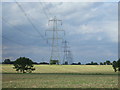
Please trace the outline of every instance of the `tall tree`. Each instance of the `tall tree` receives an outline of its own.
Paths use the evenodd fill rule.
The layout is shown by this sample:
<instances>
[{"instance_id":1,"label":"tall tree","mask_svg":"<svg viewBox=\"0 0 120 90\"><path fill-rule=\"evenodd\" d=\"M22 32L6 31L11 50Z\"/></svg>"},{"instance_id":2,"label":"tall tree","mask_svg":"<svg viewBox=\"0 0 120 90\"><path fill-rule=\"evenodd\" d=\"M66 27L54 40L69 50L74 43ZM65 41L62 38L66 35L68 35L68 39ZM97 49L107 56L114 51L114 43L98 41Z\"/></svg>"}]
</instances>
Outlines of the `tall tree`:
<instances>
[{"instance_id":1,"label":"tall tree","mask_svg":"<svg viewBox=\"0 0 120 90\"><path fill-rule=\"evenodd\" d=\"M113 65L112 65L115 72L118 71L120 71L120 59L117 61L113 61Z\"/></svg>"},{"instance_id":2,"label":"tall tree","mask_svg":"<svg viewBox=\"0 0 120 90\"><path fill-rule=\"evenodd\" d=\"M118 71L120 71L120 58L117 62Z\"/></svg>"},{"instance_id":3,"label":"tall tree","mask_svg":"<svg viewBox=\"0 0 120 90\"><path fill-rule=\"evenodd\" d=\"M117 71L117 62L115 61L114 60L112 65L115 72Z\"/></svg>"}]
</instances>

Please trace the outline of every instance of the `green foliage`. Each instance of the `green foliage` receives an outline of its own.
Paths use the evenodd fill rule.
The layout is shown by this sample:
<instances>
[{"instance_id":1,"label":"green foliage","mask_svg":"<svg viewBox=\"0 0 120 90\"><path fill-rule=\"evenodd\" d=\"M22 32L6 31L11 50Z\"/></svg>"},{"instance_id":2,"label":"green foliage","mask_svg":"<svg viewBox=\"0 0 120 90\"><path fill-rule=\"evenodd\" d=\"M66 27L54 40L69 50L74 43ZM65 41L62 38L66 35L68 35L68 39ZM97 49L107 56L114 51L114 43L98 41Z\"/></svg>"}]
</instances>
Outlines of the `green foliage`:
<instances>
[{"instance_id":1,"label":"green foliage","mask_svg":"<svg viewBox=\"0 0 120 90\"><path fill-rule=\"evenodd\" d=\"M65 61L65 65L68 65L68 61Z\"/></svg>"},{"instance_id":2,"label":"green foliage","mask_svg":"<svg viewBox=\"0 0 120 90\"><path fill-rule=\"evenodd\" d=\"M59 64L59 60L50 60L50 64L52 65L55 64Z\"/></svg>"},{"instance_id":3,"label":"green foliage","mask_svg":"<svg viewBox=\"0 0 120 90\"><path fill-rule=\"evenodd\" d=\"M35 70L35 69L32 64L33 64L32 60L28 59L30 58L23 57L21 57L17 59L14 63L14 67L13 68L17 70L15 71L26 73L26 72L30 73Z\"/></svg>"},{"instance_id":4,"label":"green foliage","mask_svg":"<svg viewBox=\"0 0 120 90\"><path fill-rule=\"evenodd\" d=\"M120 58L117 62L117 65L120 69Z\"/></svg>"},{"instance_id":5,"label":"green foliage","mask_svg":"<svg viewBox=\"0 0 120 90\"><path fill-rule=\"evenodd\" d=\"M2 61L2 64L13 64L15 62L10 60L10 59L5 59L3 63Z\"/></svg>"},{"instance_id":6,"label":"green foliage","mask_svg":"<svg viewBox=\"0 0 120 90\"><path fill-rule=\"evenodd\" d=\"M5 59L3 63L4 64L10 64L11 63L10 59Z\"/></svg>"},{"instance_id":7,"label":"green foliage","mask_svg":"<svg viewBox=\"0 0 120 90\"><path fill-rule=\"evenodd\" d=\"M105 65L106 65L106 62L102 63Z\"/></svg>"},{"instance_id":8,"label":"green foliage","mask_svg":"<svg viewBox=\"0 0 120 90\"><path fill-rule=\"evenodd\" d=\"M111 63L108 59L106 62L107 65L111 65Z\"/></svg>"},{"instance_id":9,"label":"green foliage","mask_svg":"<svg viewBox=\"0 0 120 90\"><path fill-rule=\"evenodd\" d=\"M100 65L104 65L104 63L100 62Z\"/></svg>"},{"instance_id":10,"label":"green foliage","mask_svg":"<svg viewBox=\"0 0 120 90\"><path fill-rule=\"evenodd\" d=\"M78 62L78 65L81 65L81 62Z\"/></svg>"},{"instance_id":11,"label":"green foliage","mask_svg":"<svg viewBox=\"0 0 120 90\"><path fill-rule=\"evenodd\" d=\"M96 62L91 61L91 63L87 63L86 65L98 65L98 63Z\"/></svg>"},{"instance_id":12,"label":"green foliage","mask_svg":"<svg viewBox=\"0 0 120 90\"><path fill-rule=\"evenodd\" d=\"M120 71L120 59L117 61L113 61L113 64L112 65L115 72L118 71Z\"/></svg>"},{"instance_id":13,"label":"green foliage","mask_svg":"<svg viewBox=\"0 0 120 90\"><path fill-rule=\"evenodd\" d=\"M116 66L117 68L117 62L115 61L113 61L113 65L112 65L115 72L117 71Z\"/></svg>"}]
</instances>

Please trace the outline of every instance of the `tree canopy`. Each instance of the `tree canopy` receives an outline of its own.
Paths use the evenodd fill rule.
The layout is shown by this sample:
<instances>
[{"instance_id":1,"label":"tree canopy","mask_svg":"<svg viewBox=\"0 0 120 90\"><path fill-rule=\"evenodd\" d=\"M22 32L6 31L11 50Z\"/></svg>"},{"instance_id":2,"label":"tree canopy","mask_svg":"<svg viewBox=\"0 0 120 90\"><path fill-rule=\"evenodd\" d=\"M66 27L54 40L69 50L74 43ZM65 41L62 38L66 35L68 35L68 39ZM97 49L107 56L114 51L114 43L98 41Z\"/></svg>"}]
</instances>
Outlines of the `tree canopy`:
<instances>
[{"instance_id":1,"label":"tree canopy","mask_svg":"<svg viewBox=\"0 0 120 90\"><path fill-rule=\"evenodd\" d=\"M16 60L14 63L14 69L16 69L16 71L24 73L30 73L36 69L33 67L33 63L31 59L25 57L21 57L17 59Z\"/></svg>"},{"instance_id":2,"label":"tree canopy","mask_svg":"<svg viewBox=\"0 0 120 90\"><path fill-rule=\"evenodd\" d=\"M120 59L117 61L113 61L113 65L112 65L115 72L118 71L120 71Z\"/></svg>"},{"instance_id":3,"label":"tree canopy","mask_svg":"<svg viewBox=\"0 0 120 90\"><path fill-rule=\"evenodd\" d=\"M53 64L59 64L59 60L50 60L50 64L52 65Z\"/></svg>"},{"instance_id":4,"label":"tree canopy","mask_svg":"<svg viewBox=\"0 0 120 90\"><path fill-rule=\"evenodd\" d=\"M11 59L6 59L1 63L4 64L13 64L15 62L10 60Z\"/></svg>"}]
</instances>

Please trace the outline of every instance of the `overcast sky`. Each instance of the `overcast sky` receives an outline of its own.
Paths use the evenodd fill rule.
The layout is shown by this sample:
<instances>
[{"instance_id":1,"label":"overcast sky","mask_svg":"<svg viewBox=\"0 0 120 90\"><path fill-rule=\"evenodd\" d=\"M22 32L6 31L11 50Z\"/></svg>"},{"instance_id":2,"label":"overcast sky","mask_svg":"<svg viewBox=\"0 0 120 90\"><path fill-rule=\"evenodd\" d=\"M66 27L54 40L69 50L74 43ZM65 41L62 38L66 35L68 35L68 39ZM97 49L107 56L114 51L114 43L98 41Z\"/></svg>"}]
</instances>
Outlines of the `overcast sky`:
<instances>
[{"instance_id":1,"label":"overcast sky","mask_svg":"<svg viewBox=\"0 0 120 90\"><path fill-rule=\"evenodd\" d=\"M21 3L19 3L23 8L29 17L37 28L39 30L40 34L35 30L34 29L28 21L24 14L15 2L3 3L2 10L3 8L2 14L4 19L2 22L3 28L2 26L3 44L3 59L8 58L12 60L14 60L19 57L22 56L28 57L37 62L46 61L48 62L50 57L51 51L51 47L46 42L40 35L44 36L44 38L48 38L52 34L48 32L46 37L45 34L45 30L47 30L51 27L48 26L48 19L45 14L46 14L45 11L49 17L49 19L51 19L55 16L63 21L63 26L59 28L65 29L66 35L64 36L63 37L60 31L60 37L61 35L64 39L68 41L71 48L70 49L73 55L73 62L77 62L79 61L83 63L85 63L93 61L98 62L102 62L108 60L117 60L118 56L118 3L116 2L70 2L61 2L41 3L43 4L37 2L33 3L33 2L29 3L25 2ZM61 60L63 56L62 49L60 49L61 53ZM63 46L60 44L60 48L61 47ZM60 40L59 43L61 43L61 42ZM50 40L49 43L51 42Z\"/></svg>"}]
</instances>

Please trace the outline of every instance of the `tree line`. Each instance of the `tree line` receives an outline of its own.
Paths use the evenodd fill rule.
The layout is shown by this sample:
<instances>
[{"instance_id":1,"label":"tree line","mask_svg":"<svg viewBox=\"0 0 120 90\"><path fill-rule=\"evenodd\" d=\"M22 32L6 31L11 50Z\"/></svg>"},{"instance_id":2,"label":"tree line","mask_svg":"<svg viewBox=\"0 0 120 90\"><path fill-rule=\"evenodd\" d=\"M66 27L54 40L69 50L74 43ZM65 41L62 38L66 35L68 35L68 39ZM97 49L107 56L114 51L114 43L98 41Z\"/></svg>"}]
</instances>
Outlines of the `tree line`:
<instances>
[{"instance_id":1,"label":"tree line","mask_svg":"<svg viewBox=\"0 0 120 90\"><path fill-rule=\"evenodd\" d=\"M80 62L76 63L72 63L72 65L112 65L114 63L109 61L109 60L104 61L106 62L101 62L99 63L91 61L90 63L83 64Z\"/></svg>"},{"instance_id":2,"label":"tree line","mask_svg":"<svg viewBox=\"0 0 120 90\"><path fill-rule=\"evenodd\" d=\"M111 62L108 60L104 61L106 62L101 62L99 63L91 61L90 63L82 64L81 62L75 63L70 64L72 65L111 65L116 61ZM14 64L15 61L11 61L10 59L6 59L1 63L4 64ZM51 66L53 64L58 64L60 62L57 60L51 60L50 62ZM39 62L41 63L36 62L32 62L32 64L47 64L48 65L50 63L46 62ZM64 65L68 65L68 61L67 63L66 61Z\"/></svg>"},{"instance_id":3,"label":"tree line","mask_svg":"<svg viewBox=\"0 0 120 90\"><path fill-rule=\"evenodd\" d=\"M15 61L11 61L10 59L6 59L1 63L4 64L14 64ZM39 62L41 63L33 62L32 60L32 64L50 64L46 62Z\"/></svg>"},{"instance_id":4,"label":"tree line","mask_svg":"<svg viewBox=\"0 0 120 90\"><path fill-rule=\"evenodd\" d=\"M2 61L2 64L13 64L14 65L13 69L14 69L18 72L26 73L30 73L35 70L33 63L34 64L39 64L35 62L34 62L30 59L25 57L21 57L17 59L14 61L9 60L11 59L5 59L3 63ZM99 64L95 62L91 61L91 63L87 63L84 65L112 65L113 68L115 72L120 71L120 58L118 61L114 61L112 62L108 61L108 60L102 63L101 61L100 64ZM57 62L60 60L51 60L50 64L52 65L60 62ZM81 65L81 63L79 62L77 63L72 63L72 65ZM50 63L43 62L40 64L48 64Z\"/></svg>"}]
</instances>

